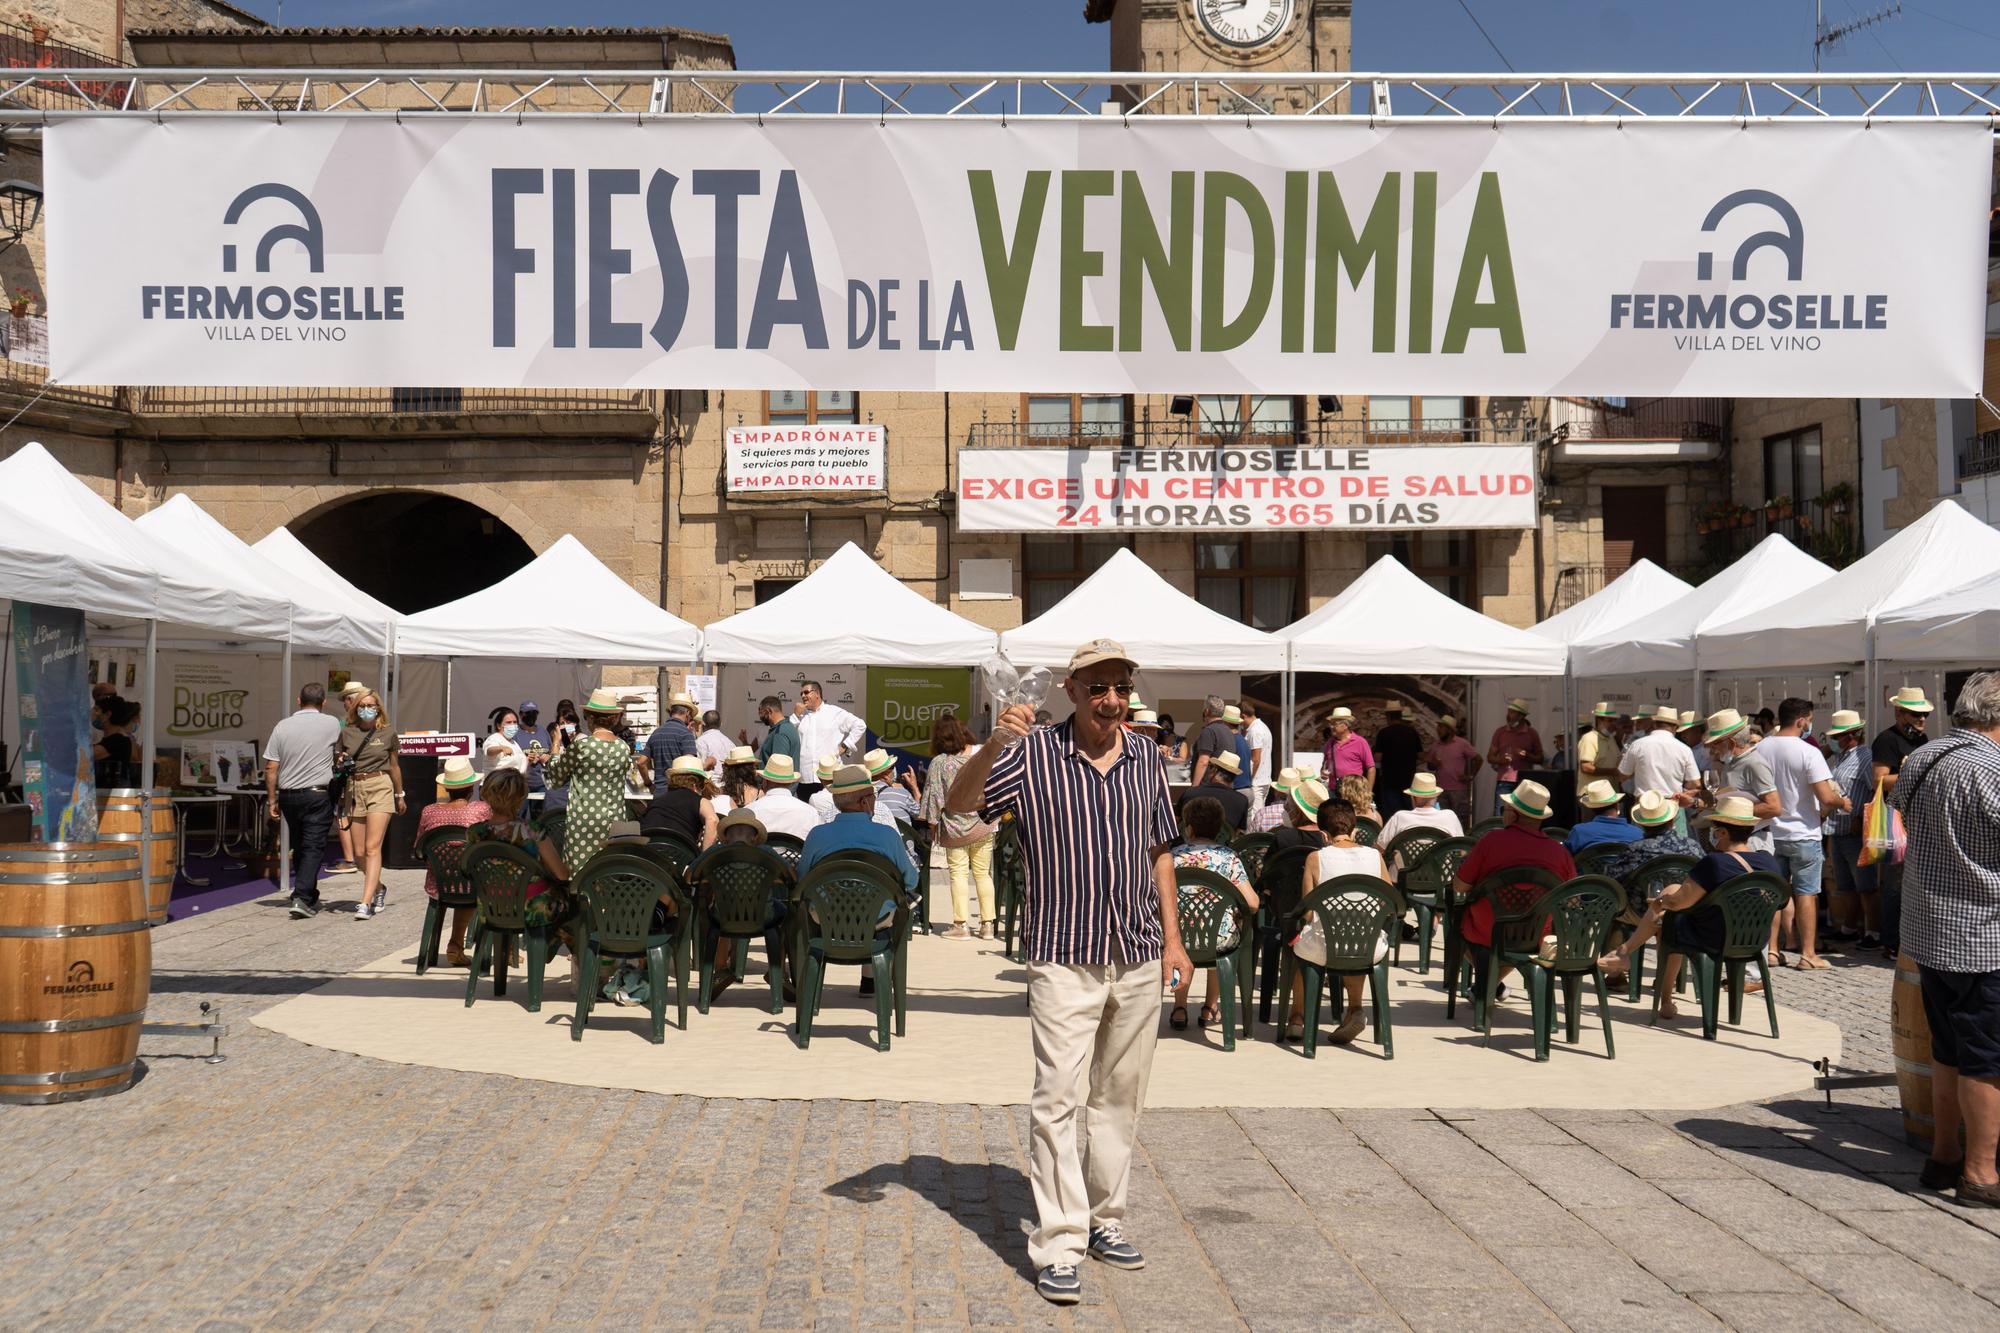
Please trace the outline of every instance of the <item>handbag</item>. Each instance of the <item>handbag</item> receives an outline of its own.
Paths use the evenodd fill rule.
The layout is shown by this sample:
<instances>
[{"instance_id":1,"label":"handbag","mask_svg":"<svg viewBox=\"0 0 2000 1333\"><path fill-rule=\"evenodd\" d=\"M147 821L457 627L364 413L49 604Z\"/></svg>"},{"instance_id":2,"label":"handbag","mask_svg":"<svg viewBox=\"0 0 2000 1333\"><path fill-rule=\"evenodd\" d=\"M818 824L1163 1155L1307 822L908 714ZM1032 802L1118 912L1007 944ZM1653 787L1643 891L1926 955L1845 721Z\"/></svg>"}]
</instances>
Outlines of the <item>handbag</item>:
<instances>
[{"instance_id":1,"label":"handbag","mask_svg":"<svg viewBox=\"0 0 2000 1333\"><path fill-rule=\"evenodd\" d=\"M336 742L331 774L328 785L328 794L335 810L340 810L348 783L352 775L354 766L354 756L340 748Z\"/></svg>"},{"instance_id":2,"label":"handbag","mask_svg":"<svg viewBox=\"0 0 2000 1333\"><path fill-rule=\"evenodd\" d=\"M1906 847L1906 834L1899 814L1886 802L1883 782L1878 780L1873 799L1865 807L1862 824L1863 845L1858 857L1858 866L1901 863Z\"/></svg>"}]
</instances>

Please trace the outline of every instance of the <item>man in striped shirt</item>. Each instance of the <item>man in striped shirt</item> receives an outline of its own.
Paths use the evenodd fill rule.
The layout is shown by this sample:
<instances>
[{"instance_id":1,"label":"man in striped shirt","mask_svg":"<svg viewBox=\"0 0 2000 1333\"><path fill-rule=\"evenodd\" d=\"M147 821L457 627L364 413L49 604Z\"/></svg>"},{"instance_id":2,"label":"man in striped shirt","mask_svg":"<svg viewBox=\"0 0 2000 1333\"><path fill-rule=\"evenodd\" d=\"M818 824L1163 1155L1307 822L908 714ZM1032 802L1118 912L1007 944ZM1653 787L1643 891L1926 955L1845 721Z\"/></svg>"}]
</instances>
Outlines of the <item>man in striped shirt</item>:
<instances>
[{"instance_id":1,"label":"man in striped shirt","mask_svg":"<svg viewBox=\"0 0 2000 1333\"><path fill-rule=\"evenodd\" d=\"M1033 709L1017 705L999 715L992 737L962 767L946 803L953 813L1015 814L1027 876L1025 939L1035 1071L1031 1110L1031 1181L1040 1223L1028 1242L1039 1293L1054 1304L1076 1304L1082 1296L1077 1267L1086 1254L1116 1267L1136 1270L1145 1260L1123 1232L1131 1155L1158 1031L1164 977L1188 979L1193 972L1180 938L1170 846L1178 832L1159 747L1134 741L1123 725L1136 666L1120 644L1100 638L1077 649L1064 682L1075 715L1059 726L1035 728Z\"/></svg>"}]
</instances>

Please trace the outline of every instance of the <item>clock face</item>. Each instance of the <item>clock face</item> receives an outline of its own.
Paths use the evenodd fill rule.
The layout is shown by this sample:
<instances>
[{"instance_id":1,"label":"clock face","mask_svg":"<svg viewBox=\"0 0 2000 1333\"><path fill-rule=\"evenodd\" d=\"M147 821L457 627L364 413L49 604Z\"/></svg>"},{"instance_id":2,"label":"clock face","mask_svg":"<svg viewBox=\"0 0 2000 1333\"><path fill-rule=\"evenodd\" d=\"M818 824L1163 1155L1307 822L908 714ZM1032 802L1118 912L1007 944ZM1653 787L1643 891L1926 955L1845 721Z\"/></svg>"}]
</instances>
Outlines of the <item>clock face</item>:
<instances>
[{"instance_id":1,"label":"clock face","mask_svg":"<svg viewBox=\"0 0 2000 1333\"><path fill-rule=\"evenodd\" d=\"M1201 29L1213 39L1233 49L1248 50L1264 45L1280 35L1291 21L1297 0L1190 0Z\"/></svg>"}]
</instances>

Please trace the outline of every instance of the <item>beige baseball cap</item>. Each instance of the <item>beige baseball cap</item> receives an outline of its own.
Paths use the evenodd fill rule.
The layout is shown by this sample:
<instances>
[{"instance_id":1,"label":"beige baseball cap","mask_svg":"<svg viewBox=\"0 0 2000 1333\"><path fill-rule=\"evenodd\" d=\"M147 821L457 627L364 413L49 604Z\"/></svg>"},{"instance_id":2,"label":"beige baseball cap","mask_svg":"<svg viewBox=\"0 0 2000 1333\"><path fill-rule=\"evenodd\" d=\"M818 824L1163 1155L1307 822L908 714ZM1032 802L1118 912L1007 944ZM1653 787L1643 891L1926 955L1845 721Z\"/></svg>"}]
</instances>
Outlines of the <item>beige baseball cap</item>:
<instances>
[{"instance_id":1,"label":"beige baseball cap","mask_svg":"<svg viewBox=\"0 0 2000 1333\"><path fill-rule=\"evenodd\" d=\"M1121 643L1107 638L1098 638L1081 645L1074 652L1067 668L1068 674L1073 675L1091 666L1108 661L1121 662L1129 668L1136 669L1136 663Z\"/></svg>"}]
</instances>

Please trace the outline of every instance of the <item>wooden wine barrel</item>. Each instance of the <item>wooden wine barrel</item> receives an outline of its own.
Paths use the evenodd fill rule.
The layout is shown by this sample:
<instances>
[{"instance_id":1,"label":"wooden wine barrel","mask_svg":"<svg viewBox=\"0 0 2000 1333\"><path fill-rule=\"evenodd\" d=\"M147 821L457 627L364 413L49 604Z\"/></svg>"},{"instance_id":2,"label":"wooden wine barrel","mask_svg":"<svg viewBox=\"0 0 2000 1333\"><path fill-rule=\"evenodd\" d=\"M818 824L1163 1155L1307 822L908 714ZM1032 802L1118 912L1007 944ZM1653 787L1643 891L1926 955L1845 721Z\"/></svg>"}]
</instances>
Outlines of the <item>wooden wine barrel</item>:
<instances>
[{"instance_id":1,"label":"wooden wine barrel","mask_svg":"<svg viewBox=\"0 0 2000 1333\"><path fill-rule=\"evenodd\" d=\"M1930 1030L1921 997L1918 965L1905 954L1896 959L1892 997L1892 1028L1894 1059L1906 1141L1913 1146L1929 1149L1935 1134L1931 1080L1932 1068Z\"/></svg>"},{"instance_id":2,"label":"wooden wine barrel","mask_svg":"<svg viewBox=\"0 0 2000 1333\"><path fill-rule=\"evenodd\" d=\"M125 1090L134 1079L140 1030L150 990L151 940L137 851L126 843L0 845L0 1103L55 1103L102 1096Z\"/></svg>"},{"instance_id":3,"label":"wooden wine barrel","mask_svg":"<svg viewBox=\"0 0 2000 1333\"><path fill-rule=\"evenodd\" d=\"M161 788L153 790L151 819L152 839L148 852L145 891L148 919L158 925L166 920L177 868L174 812L169 789ZM99 837L106 842L137 844L143 824L142 791L135 789L110 789L99 792Z\"/></svg>"}]
</instances>

